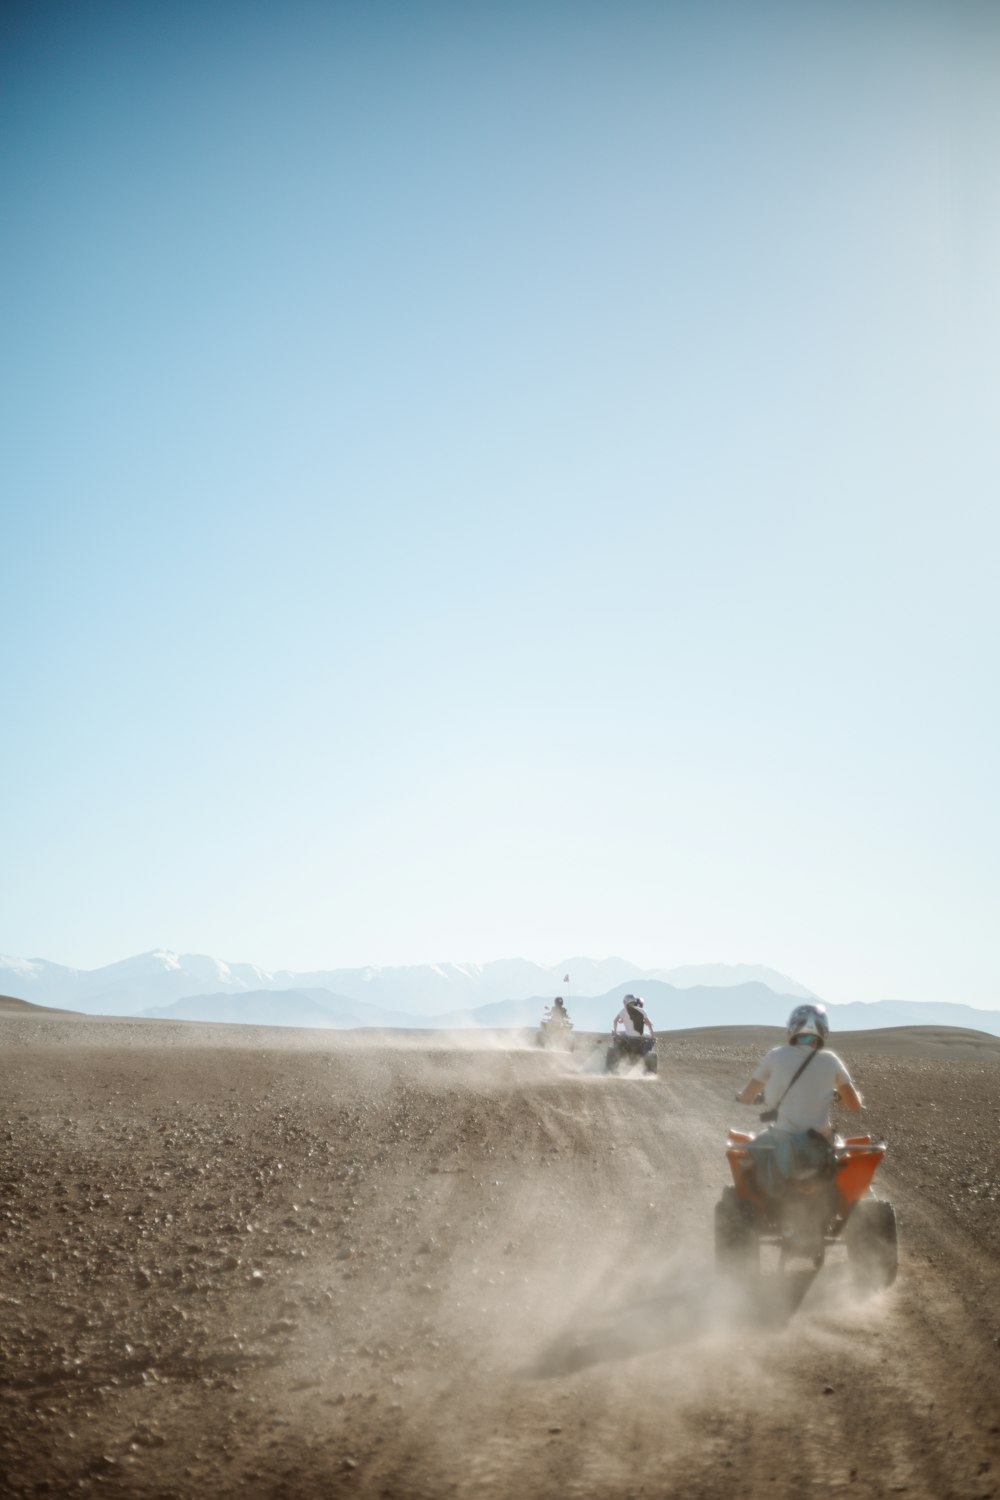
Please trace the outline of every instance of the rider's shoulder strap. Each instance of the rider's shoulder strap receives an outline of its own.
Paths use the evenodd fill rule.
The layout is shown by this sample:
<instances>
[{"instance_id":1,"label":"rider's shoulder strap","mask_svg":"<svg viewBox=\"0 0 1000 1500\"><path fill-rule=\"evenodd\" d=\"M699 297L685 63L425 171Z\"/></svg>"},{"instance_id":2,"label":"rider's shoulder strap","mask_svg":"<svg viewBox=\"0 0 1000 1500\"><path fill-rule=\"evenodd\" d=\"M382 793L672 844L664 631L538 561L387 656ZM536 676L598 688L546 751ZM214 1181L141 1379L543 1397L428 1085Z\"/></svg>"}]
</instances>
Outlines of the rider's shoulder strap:
<instances>
[{"instance_id":1,"label":"rider's shoulder strap","mask_svg":"<svg viewBox=\"0 0 1000 1500\"><path fill-rule=\"evenodd\" d=\"M799 1066L774 1107L776 1113L792 1088L821 1049L816 1047L810 1049L808 1055Z\"/></svg>"}]
</instances>

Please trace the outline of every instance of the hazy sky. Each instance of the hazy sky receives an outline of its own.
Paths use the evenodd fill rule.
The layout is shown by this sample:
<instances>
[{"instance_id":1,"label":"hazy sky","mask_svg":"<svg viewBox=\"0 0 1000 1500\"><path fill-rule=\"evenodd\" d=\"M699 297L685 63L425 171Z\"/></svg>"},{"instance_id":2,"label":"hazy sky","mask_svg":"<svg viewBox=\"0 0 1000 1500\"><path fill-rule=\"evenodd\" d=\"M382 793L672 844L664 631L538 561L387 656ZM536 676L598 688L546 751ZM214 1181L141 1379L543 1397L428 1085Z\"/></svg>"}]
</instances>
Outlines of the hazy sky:
<instances>
[{"instance_id":1,"label":"hazy sky","mask_svg":"<svg viewBox=\"0 0 1000 1500\"><path fill-rule=\"evenodd\" d=\"M1000 1005L997 772L1000 317L1000 8L954 0L896 3L419 3L8 3L0 11L0 465L3 568L0 951L92 966L160 945L280 968L621 954L642 963L765 962L836 1001L894 996Z\"/></svg>"}]
</instances>

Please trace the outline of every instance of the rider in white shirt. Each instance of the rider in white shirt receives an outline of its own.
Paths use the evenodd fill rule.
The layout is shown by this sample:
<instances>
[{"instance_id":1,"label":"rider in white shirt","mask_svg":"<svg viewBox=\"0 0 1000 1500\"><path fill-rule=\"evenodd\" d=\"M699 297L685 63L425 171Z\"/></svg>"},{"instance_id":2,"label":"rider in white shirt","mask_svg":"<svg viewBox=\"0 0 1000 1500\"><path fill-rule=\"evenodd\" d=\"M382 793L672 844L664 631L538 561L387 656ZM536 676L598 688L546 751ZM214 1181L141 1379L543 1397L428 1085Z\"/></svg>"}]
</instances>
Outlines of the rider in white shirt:
<instances>
[{"instance_id":1,"label":"rider in white shirt","mask_svg":"<svg viewBox=\"0 0 1000 1500\"><path fill-rule=\"evenodd\" d=\"M782 1183L801 1169L829 1162L833 1133L829 1110L836 1099L850 1110L859 1111L864 1104L842 1059L824 1047L829 1030L825 1006L806 1003L795 1008L788 1021L788 1042L770 1050L755 1068L754 1074L736 1098L739 1102L752 1105L763 1090L766 1112L760 1117L771 1125L748 1143L759 1185L767 1192L780 1192Z\"/></svg>"},{"instance_id":2,"label":"rider in white shirt","mask_svg":"<svg viewBox=\"0 0 1000 1500\"><path fill-rule=\"evenodd\" d=\"M825 1007L818 1005L801 1005L793 1011L788 1023L788 1042L770 1050L757 1066L752 1077L737 1097L741 1103L751 1104L761 1091L768 1110L777 1110L775 1130L792 1132L814 1130L832 1140L830 1109L836 1096L850 1110L859 1111L864 1105L855 1087L846 1066L838 1055L824 1047L829 1030ZM807 1047L815 1053L803 1069Z\"/></svg>"}]
</instances>

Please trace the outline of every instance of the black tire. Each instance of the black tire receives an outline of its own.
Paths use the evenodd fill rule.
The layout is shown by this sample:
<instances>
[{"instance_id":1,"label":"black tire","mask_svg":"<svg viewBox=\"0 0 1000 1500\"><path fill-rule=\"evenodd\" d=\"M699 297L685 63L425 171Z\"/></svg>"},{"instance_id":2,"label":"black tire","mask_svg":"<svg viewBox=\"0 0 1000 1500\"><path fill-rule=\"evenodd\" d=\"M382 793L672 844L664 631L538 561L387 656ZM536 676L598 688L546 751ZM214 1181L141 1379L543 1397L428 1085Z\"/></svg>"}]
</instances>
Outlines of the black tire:
<instances>
[{"instance_id":1,"label":"black tire","mask_svg":"<svg viewBox=\"0 0 1000 1500\"><path fill-rule=\"evenodd\" d=\"M717 1269L725 1275L753 1276L759 1273L760 1261L760 1248L756 1222L756 1214L752 1204L739 1198L734 1187L727 1187L715 1208L715 1256Z\"/></svg>"},{"instance_id":2,"label":"black tire","mask_svg":"<svg viewBox=\"0 0 1000 1500\"><path fill-rule=\"evenodd\" d=\"M610 1073L616 1072L620 1061L620 1054L617 1046L613 1044L609 1047L606 1056L606 1071Z\"/></svg>"},{"instance_id":3,"label":"black tire","mask_svg":"<svg viewBox=\"0 0 1000 1500\"><path fill-rule=\"evenodd\" d=\"M658 1059L655 1053L652 1052L645 1055L644 1060L646 1071L652 1074L656 1074L658 1070Z\"/></svg>"},{"instance_id":4,"label":"black tire","mask_svg":"<svg viewBox=\"0 0 1000 1500\"><path fill-rule=\"evenodd\" d=\"M883 1290L895 1281L898 1269L898 1233L895 1211L891 1203L874 1199L865 1199L856 1206L848 1222L845 1237L849 1259L857 1282L867 1290Z\"/></svg>"}]
</instances>

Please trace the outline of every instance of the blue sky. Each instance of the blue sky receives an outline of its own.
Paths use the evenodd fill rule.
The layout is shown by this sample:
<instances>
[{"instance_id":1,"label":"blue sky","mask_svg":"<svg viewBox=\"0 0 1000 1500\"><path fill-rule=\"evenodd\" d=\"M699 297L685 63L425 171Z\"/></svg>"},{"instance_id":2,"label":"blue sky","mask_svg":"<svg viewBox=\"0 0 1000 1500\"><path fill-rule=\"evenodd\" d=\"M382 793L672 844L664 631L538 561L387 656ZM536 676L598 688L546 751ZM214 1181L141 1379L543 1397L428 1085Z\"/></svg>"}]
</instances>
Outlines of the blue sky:
<instances>
[{"instance_id":1,"label":"blue sky","mask_svg":"<svg viewBox=\"0 0 1000 1500\"><path fill-rule=\"evenodd\" d=\"M768 962L834 1001L900 996L998 1005L997 652L1000 15L980 4L556 4L8 4L0 21L3 583L4 587L0 949L89 967L160 945L284 968L620 953L643 963Z\"/></svg>"}]
</instances>

